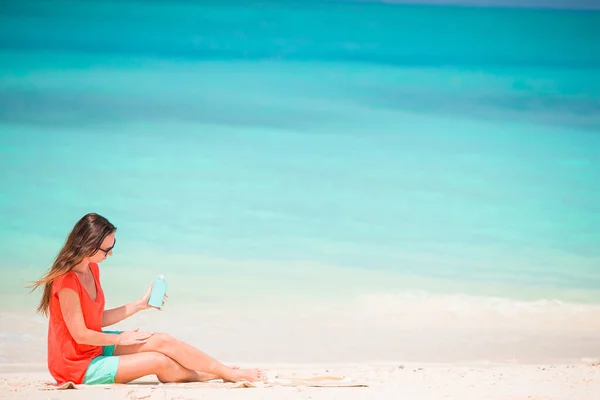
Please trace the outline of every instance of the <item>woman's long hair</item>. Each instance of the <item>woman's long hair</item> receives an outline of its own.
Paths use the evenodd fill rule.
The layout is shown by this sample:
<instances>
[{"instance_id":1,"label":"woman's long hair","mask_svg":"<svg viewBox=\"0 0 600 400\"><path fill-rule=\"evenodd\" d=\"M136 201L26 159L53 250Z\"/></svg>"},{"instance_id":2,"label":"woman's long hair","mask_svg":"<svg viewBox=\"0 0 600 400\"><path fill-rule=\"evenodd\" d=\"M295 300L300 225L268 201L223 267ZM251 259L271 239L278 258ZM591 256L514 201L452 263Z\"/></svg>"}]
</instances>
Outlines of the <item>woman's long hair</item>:
<instances>
[{"instance_id":1,"label":"woman's long hair","mask_svg":"<svg viewBox=\"0 0 600 400\"><path fill-rule=\"evenodd\" d=\"M95 213L89 213L83 217L77 222L67 238L65 243L55 259L54 263L42 277L29 286L33 291L44 285L43 295L36 311L41 314L48 315L51 292L52 285L55 279L69 272L76 266L82 262L85 257L92 256L100 247L104 239L110 234L116 231L116 227L105 218Z\"/></svg>"}]
</instances>

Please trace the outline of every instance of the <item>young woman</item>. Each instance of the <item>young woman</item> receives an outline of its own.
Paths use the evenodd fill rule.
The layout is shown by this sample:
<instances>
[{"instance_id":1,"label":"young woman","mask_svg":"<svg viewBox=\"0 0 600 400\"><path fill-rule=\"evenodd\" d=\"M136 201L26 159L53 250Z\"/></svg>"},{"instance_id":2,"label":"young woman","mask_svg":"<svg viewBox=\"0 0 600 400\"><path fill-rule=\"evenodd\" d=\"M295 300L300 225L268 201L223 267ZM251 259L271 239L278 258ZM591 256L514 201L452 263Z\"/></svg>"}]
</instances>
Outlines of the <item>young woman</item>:
<instances>
[{"instance_id":1,"label":"young woman","mask_svg":"<svg viewBox=\"0 0 600 400\"><path fill-rule=\"evenodd\" d=\"M100 215L89 213L77 222L48 272L32 285L33 290L43 286L44 292L37 311L49 316L48 345L48 369L58 383L71 382L78 384L126 383L143 376L155 374L161 382L185 382L218 379L229 381L255 381L261 379L261 371L254 369L239 369L226 366L197 349L166 334L144 332L136 330L123 332L103 331L102 327L112 325L138 312L152 307L147 304L151 287L141 299L114 309L104 310L105 300L100 280L99 264L112 254L115 243L116 227Z\"/></svg>"}]
</instances>

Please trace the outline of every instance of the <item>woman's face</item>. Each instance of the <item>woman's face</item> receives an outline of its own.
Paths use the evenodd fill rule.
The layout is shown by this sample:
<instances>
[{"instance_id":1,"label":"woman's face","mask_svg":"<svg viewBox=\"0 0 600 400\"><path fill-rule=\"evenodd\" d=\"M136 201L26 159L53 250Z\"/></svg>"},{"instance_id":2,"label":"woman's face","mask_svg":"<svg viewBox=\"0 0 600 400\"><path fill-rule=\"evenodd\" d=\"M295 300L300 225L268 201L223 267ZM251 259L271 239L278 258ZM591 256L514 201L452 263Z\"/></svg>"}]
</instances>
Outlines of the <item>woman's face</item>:
<instances>
[{"instance_id":1,"label":"woman's face","mask_svg":"<svg viewBox=\"0 0 600 400\"><path fill-rule=\"evenodd\" d=\"M103 241L100 247L93 255L89 257L90 261L96 263L100 263L106 259L109 255L112 256L112 250L116 242L115 235L116 234L112 233L107 235Z\"/></svg>"}]
</instances>

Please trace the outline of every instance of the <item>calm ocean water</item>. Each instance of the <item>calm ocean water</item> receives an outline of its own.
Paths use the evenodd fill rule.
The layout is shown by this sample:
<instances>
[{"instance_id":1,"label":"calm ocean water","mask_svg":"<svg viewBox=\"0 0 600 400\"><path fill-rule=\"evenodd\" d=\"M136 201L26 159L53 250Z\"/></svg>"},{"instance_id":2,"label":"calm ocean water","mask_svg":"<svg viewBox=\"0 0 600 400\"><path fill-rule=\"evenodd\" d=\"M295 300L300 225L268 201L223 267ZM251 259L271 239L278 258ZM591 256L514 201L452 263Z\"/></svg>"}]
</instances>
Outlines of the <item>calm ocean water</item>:
<instances>
[{"instance_id":1,"label":"calm ocean water","mask_svg":"<svg viewBox=\"0 0 600 400\"><path fill-rule=\"evenodd\" d=\"M369 2L303 1L240 1L50 2L10 1L2 3L0 19L0 296L9 309L31 309L38 297L23 297L25 281L35 279L48 267L74 222L90 210L107 216L119 229L114 258L103 264L106 291L130 299L134 285L141 296L147 282L163 271L171 279L171 301L216 301L232 294L281 303L292 297L344 301L359 295L366 307L391 309L416 296L474 296L470 306L504 310L492 298L507 297L518 307L554 307L556 301L600 303L600 48L600 11L392 5ZM458 308L464 307L462 297L454 297Z\"/></svg>"}]
</instances>

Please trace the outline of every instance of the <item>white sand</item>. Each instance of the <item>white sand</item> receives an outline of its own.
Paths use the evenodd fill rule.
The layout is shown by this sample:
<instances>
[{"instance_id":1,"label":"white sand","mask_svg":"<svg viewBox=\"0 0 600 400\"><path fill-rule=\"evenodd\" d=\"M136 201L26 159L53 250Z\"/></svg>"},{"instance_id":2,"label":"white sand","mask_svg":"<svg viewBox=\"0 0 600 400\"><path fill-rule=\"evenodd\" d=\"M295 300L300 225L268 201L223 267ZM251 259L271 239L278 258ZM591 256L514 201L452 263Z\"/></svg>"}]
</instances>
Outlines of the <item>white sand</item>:
<instances>
[{"instance_id":1,"label":"white sand","mask_svg":"<svg viewBox=\"0 0 600 400\"><path fill-rule=\"evenodd\" d=\"M54 399L87 399L91 400L110 399L152 400L223 399L346 399L350 400L369 399L452 399L545 400L596 400L600 398L600 364L587 362L577 364L546 365L510 364L402 364L312 365L262 365L271 379L278 377L344 376L354 381L367 384L366 388L359 387L327 388L277 386L252 388L232 388L224 384L163 385L149 382L153 377L144 378L140 384L116 385L108 387L89 387L75 390L55 391L43 390L46 382L52 380L46 372L24 373L17 372L0 374L0 398L41 400Z\"/></svg>"},{"instance_id":2,"label":"white sand","mask_svg":"<svg viewBox=\"0 0 600 400\"><path fill-rule=\"evenodd\" d=\"M165 312L143 312L110 329L126 330L136 328L157 332L166 332L199 348L220 360L245 366L264 368L271 379L279 377L343 376L369 387L345 388L284 387L232 388L226 384L163 385L155 384L116 385L109 388L95 387L63 391L42 390L51 379L45 369L47 319L33 315L30 310L0 312L0 399L76 399L175 400L198 399L365 399L556 400L600 400L600 306L550 301L521 301L463 296L425 296L407 297L377 294L346 302L303 301L297 304L265 301L261 307L237 299L233 308L220 301L209 302L192 296L172 297Z\"/></svg>"}]
</instances>

